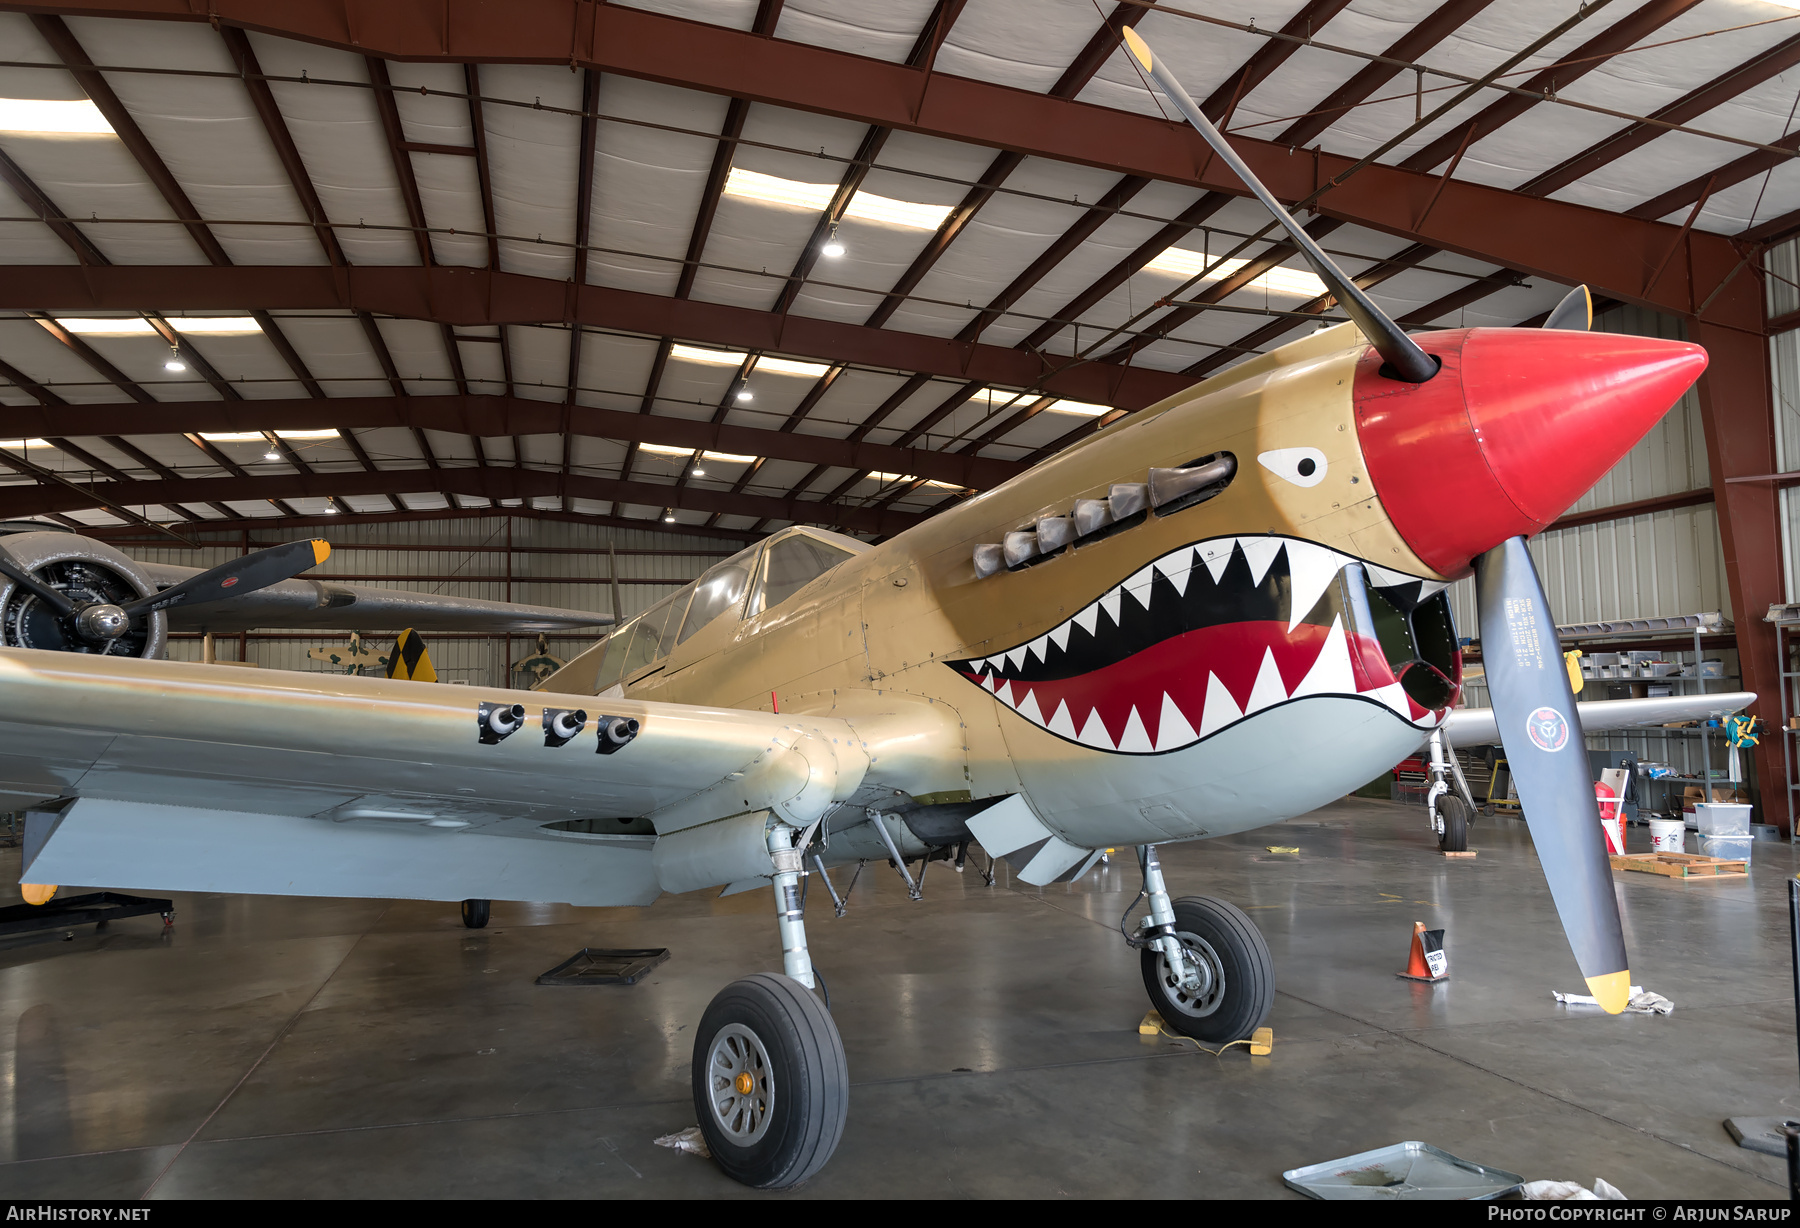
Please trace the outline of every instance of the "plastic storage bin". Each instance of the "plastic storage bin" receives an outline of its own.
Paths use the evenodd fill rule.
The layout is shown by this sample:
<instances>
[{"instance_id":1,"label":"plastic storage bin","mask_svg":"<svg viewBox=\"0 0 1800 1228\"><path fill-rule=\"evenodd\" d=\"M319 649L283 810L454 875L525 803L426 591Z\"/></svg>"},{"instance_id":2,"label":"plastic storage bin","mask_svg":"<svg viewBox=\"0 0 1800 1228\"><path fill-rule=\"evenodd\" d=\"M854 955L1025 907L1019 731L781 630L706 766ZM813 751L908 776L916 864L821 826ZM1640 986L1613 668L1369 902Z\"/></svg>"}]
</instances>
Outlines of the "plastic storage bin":
<instances>
[{"instance_id":1,"label":"plastic storage bin","mask_svg":"<svg viewBox=\"0 0 1800 1228\"><path fill-rule=\"evenodd\" d=\"M1749 861L1752 856L1753 838L1747 834L1742 836L1702 836L1699 841L1700 853L1705 856L1724 859Z\"/></svg>"},{"instance_id":2,"label":"plastic storage bin","mask_svg":"<svg viewBox=\"0 0 1800 1228\"><path fill-rule=\"evenodd\" d=\"M1713 837L1750 839L1750 825L1752 806L1742 803L1697 802L1694 807L1697 830L1702 838Z\"/></svg>"}]
</instances>

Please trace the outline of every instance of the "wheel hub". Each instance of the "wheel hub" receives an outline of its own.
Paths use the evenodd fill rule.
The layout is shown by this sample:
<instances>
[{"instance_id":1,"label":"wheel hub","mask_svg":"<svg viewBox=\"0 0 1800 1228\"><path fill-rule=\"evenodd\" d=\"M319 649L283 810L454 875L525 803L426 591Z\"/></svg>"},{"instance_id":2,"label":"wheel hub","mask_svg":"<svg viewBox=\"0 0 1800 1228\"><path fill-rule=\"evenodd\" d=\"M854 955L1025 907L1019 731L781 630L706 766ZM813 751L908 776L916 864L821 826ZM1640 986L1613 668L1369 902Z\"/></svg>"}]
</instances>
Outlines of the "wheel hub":
<instances>
[{"instance_id":1,"label":"wheel hub","mask_svg":"<svg viewBox=\"0 0 1800 1228\"><path fill-rule=\"evenodd\" d=\"M1167 955L1158 955L1161 979L1169 1004L1183 1014L1193 1017L1205 1017L1217 1011L1225 998L1226 984L1222 962L1212 945L1192 933L1181 932L1176 935L1184 950L1192 977L1186 983L1178 978L1170 967Z\"/></svg>"},{"instance_id":2,"label":"wheel hub","mask_svg":"<svg viewBox=\"0 0 1800 1228\"><path fill-rule=\"evenodd\" d=\"M716 1123L734 1145L748 1146L760 1140L769 1128L776 1097L772 1068L766 1048L754 1032L740 1023L731 1023L720 1029L711 1042L706 1063L709 1085L707 1098Z\"/></svg>"}]
</instances>

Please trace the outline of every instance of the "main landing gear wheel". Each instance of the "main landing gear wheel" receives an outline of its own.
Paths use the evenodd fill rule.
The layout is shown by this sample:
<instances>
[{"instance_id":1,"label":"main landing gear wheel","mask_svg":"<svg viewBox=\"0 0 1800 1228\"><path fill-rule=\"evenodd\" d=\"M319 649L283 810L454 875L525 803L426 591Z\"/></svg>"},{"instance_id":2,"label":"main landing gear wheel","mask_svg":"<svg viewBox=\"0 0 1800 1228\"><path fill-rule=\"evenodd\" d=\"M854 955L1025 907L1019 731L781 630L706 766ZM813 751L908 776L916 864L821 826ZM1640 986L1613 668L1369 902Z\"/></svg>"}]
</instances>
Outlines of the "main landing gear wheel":
<instances>
[{"instance_id":1,"label":"main landing gear wheel","mask_svg":"<svg viewBox=\"0 0 1800 1228\"><path fill-rule=\"evenodd\" d=\"M1271 956L1261 934L1244 912L1229 903L1205 897L1185 897L1172 901L1177 937L1191 957L1197 958L1205 973L1196 993L1183 992L1163 953L1151 947L1141 950L1142 975L1151 1001L1170 1029L1201 1041L1215 1044L1248 1038L1267 1016L1273 1003L1273 972Z\"/></svg>"},{"instance_id":2,"label":"main landing gear wheel","mask_svg":"<svg viewBox=\"0 0 1800 1228\"><path fill-rule=\"evenodd\" d=\"M461 902L461 915L463 924L469 929L482 929L489 924L491 901L486 899L468 899Z\"/></svg>"},{"instance_id":3,"label":"main landing gear wheel","mask_svg":"<svg viewBox=\"0 0 1800 1228\"><path fill-rule=\"evenodd\" d=\"M727 1175L751 1187L777 1189L797 1185L814 1175L829 1160L843 1133L848 1101L847 1063L841 1040L831 1016L813 993L788 976L764 973L746 977L727 986L713 999L702 1019L695 1042L692 1077L696 1113L711 1154Z\"/></svg>"},{"instance_id":4,"label":"main landing gear wheel","mask_svg":"<svg viewBox=\"0 0 1800 1228\"><path fill-rule=\"evenodd\" d=\"M1443 826L1439 839L1440 849L1445 852L1462 852L1467 850L1468 826L1472 816L1470 807L1463 799L1452 794L1441 797L1437 804L1438 814Z\"/></svg>"}]
</instances>

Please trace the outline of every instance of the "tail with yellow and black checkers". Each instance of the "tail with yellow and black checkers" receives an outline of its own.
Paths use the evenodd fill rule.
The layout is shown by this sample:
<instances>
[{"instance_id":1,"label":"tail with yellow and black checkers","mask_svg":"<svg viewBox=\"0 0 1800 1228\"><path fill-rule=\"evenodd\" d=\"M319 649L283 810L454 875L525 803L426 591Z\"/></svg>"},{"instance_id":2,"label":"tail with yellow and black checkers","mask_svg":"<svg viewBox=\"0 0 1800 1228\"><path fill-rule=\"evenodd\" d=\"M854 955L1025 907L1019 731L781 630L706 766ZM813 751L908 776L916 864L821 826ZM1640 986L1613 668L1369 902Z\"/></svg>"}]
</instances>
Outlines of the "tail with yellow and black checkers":
<instances>
[{"instance_id":1,"label":"tail with yellow and black checkers","mask_svg":"<svg viewBox=\"0 0 1800 1228\"><path fill-rule=\"evenodd\" d=\"M413 681L437 682L438 678L422 638L415 630L408 628L400 633L387 664L387 677Z\"/></svg>"}]
</instances>

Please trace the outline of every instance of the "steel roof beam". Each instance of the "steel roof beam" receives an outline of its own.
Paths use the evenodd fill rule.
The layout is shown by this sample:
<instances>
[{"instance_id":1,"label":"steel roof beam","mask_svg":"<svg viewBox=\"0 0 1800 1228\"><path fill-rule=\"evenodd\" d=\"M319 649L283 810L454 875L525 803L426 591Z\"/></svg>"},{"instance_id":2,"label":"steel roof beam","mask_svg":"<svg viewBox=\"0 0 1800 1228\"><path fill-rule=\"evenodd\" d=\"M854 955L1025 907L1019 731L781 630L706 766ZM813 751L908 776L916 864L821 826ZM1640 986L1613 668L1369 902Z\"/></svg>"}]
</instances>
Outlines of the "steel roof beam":
<instances>
[{"instance_id":1,"label":"steel roof beam","mask_svg":"<svg viewBox=\"0 0 1800 1228\"><path fill-rule=\"evenodd\" d=\"M336 428L349 439L349 429L432 429L480 437L551 433L559 429L565 410L559 403L522 398L447 395L410 397L342 397L319 401L304 399L164 402L141 406L127 403L7 407L9 429L27 436L101 436L128 431L136 435L184 434ZM907 473L975 488L995 486L1024 470L1019 463L860 440L576 405L569 415L569 430L575 435L746 455L833 467L845 466Z\"/></svg>"},{"instance_id":2,"label":"steel roof beam","mask_svg":"<svg viewBox=\"0 0 1800 1228\"><path fill-rule=\"evenodd\" d=\"M691 339L748 351L763 351L1013 386L1028 386L1043 378L1045 390L1070 398L1137 408L1187 385L1179 374L1089 362L1060 372L1064 359L1003 347L731 306L522 275L459 267L360 266L337 270L319 266L132 266L93 269L67 266L12 266L0 284L0 309L131 310L150 302L165 310L343 310L466 325L563 322L625 332ZM397 395L399 376L376 331L369 338Z\"/></svg>"},{"instance_id":3,"label":"steel roof beam","mask_svg":"<svg viewBox=\"0 0 1800 1228\"><path fill-rule=\"evenodd\" d=\"M922 521L920 515L699 488L624 481L581 474L568 475L534 469L461 467L338 473L293 474L151 480L130 483L131 499L147 503L345 497L436 493L495 501L567 495L572 498L826 525L862 532L893 534ZM106 507L116 492L106 483L90 486L0 486L0 517L12 518Z\"/></svg>"}]
</instances>

